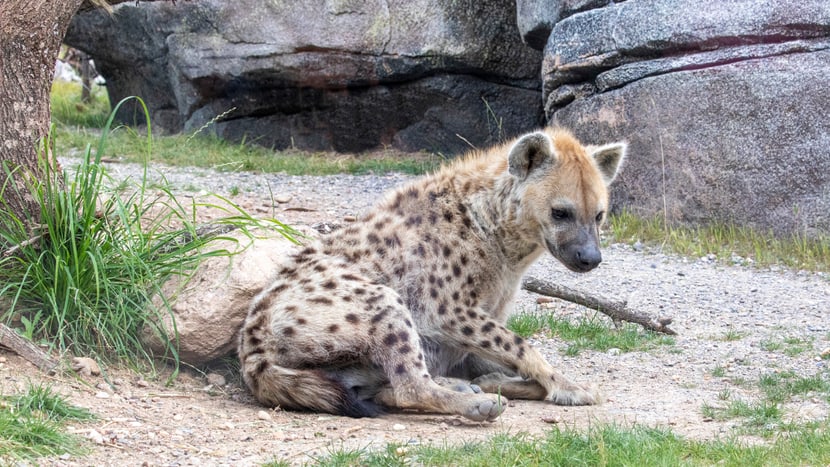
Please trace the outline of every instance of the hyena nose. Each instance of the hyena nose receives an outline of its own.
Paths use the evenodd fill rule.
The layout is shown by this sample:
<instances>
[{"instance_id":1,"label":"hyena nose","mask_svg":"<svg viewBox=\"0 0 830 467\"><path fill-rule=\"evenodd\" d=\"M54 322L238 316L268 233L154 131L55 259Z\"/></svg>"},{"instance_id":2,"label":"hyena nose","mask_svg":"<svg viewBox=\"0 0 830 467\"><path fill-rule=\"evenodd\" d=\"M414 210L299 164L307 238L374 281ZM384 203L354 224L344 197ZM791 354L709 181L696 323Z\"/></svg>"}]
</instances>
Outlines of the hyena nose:
<instances>
[{"instance_id":1,"label":"hyena nose","mask_svg":"<svg viewBox=\"0 0 830 467\"><path fill-rule=\"evenodd\" d=\"M593 269L601 263L602 259L601 253L599 249L595 247L588 247L584 248L580 248L577 252L577 259L580 266L585 271Z\"/></svg>"}]
</instances>

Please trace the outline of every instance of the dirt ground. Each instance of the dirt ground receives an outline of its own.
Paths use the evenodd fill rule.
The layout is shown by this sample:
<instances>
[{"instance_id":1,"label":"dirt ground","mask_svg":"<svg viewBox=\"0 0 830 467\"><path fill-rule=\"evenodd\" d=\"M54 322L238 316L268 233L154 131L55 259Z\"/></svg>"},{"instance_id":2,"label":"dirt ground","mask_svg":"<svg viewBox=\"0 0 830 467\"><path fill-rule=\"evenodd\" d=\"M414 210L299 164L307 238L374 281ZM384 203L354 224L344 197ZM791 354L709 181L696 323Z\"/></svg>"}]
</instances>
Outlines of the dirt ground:
<instances>
[{"instance_id":1,"label":"dirt ground","mask_svg":"<svg viewBox=\"0 0 830 467\"><path fill-rule=\"evenodd\" d=\"M16 355L0 352L0 391L6 395L21 391L30 383L46 382L76 405L89 408L98 418L94 421L70 424L68 430L86 439L89 455L43 459L43 465L200 465L256 465L276 459L300 465L339 449L384 449L389 442L404 445L458 443L486 439L496 433L527 433L541 435L553 427L582 428L601 423L633 424L666 427L683 436L702 440L730 435L741 420L716 421L703 417L702 404L723 404L718 395L729 389L732 398L758 398L757 377L765 371L792 371L800 375L827 374L827 361L819 356L830 344L830 320L826 318L830 301L830 284L827 275L716 264L710 260L674 258L621 245L607 247L603 265L590 275L576 276L547 258L530 273L549 276L571 286L605 291L610 296L626 298L637 311L672 317L678 334L675 344L643 352L585 351L574 357L563 356L564 342L539 336L530 339L557 368L576 381L599 386L607 398L604 404L588 407L560 407L541 402L513 401L497 422L477 424L455 416L406 413L389 414L373 419L353 419L327 415L269 410L257 405L232 372L217 370L225 381L188 369L168 387L162 381L147 381L125 369L105 368L105 376L81 378L69 372L46 377ZM237 203L252 211L277 209L283 221L310 225L332 218L325 196L316 203L308 198L275 207L258 199L238 198ZM830 412L826 398L806 396L787 405L787 417L798 420L824 420ZM809 349L795 355L765 350L764 342L778 341L797 335L809 343ZM579 318L593 313L573 304L555 301L547 311ZM517 306L521 310L535 310L535 296L522 292ZM351 206L344 212L335 213L336 222L348 222ZM711 376L716 366L725 369L725 377ZM734 340L724 338L727 332L740 337Z\"/></svg>"}]
</instances>

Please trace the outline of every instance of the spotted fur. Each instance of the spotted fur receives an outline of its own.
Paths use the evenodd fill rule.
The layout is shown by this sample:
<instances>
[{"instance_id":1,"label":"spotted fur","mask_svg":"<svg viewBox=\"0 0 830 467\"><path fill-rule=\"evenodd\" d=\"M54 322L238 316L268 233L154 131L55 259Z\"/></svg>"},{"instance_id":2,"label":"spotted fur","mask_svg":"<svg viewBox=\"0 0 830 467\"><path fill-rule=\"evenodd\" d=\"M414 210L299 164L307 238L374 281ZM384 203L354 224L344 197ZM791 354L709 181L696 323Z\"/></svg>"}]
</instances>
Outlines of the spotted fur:
<instances>
[{"instance_id":1,"label":"spotted fur","mask_svg":"<svg viewBox=\"0 0 830 467\"><path fill-rule=\"evenodd\" d=\"M475 152L443 169L393 191L357 223L326 236L287 259L275 280L254 299L240 335L239 353L244 380L258 400L267 405L355 416L373 416L385 408L410 409L462 415L474 420L494 420L504 409L506 398L536 399L571 405L598 403L598 393L573 383L556 371L532 346L503 326L523 273L546 250L573 271L588 272L601 262L598 233L608 208L608 187L624 157L624 144L585 148L565 130L545 129L490 150Z\"/></svg>"}]
</instances>

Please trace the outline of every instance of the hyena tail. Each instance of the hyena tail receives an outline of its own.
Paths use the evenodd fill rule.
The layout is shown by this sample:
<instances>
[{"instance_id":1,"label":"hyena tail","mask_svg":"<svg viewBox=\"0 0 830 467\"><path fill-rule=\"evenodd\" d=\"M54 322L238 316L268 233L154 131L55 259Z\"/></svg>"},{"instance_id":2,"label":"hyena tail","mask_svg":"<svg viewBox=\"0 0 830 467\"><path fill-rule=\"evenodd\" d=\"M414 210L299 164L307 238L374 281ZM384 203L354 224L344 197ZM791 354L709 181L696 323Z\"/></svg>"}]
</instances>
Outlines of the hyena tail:
<instances>
[{"instance_id":1,"label":"hyena tail","mask_svg":"<svg viewBox=\"0 0 830 467\"><path fill-rule=\"evenodd\" d=\"M360 398L355 390L331 374L321 370L308 370L292 369L278 366L264 360L261 360L254 365L247 365L243 372L243 378L255 397L264 405L289 409L316 411L358 418L378 416L382 412L381 407L371 399Z\"/></svg>"}]
</instances>

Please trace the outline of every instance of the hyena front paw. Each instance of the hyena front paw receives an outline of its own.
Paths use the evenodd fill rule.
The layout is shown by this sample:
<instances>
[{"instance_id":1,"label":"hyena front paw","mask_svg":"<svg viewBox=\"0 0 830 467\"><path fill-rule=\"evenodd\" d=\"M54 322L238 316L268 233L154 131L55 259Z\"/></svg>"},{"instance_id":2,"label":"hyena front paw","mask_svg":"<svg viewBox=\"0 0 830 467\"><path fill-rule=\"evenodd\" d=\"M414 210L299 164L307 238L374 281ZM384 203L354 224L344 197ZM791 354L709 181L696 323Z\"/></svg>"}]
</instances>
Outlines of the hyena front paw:
<instances>
[{"instance_id":1,"label":"hyena front paw","mask_svg":"<svg viewBox=\"0 0 830 467\"><path fill-rule=\"evenodd\" d=\"M495 395L488 394L470 398L471 403L462 413L465 417L475 421L494 421L504 410L508 402L506 398Z\"/></svg>"},{"instance_id":2,"label":"hyena front paw","mask_svg":"<svg viewBox=\"0 0 830 467\"><path fill-rule=\"evenodd\" d=\"M545 399L557 405L566 405L570 406L583 405L594 405L602 403L604 398L598 388L594 386L584 388L575 384L571 384L566 388L559 388L551 391Z\"/></svg>"}]
</instances>

